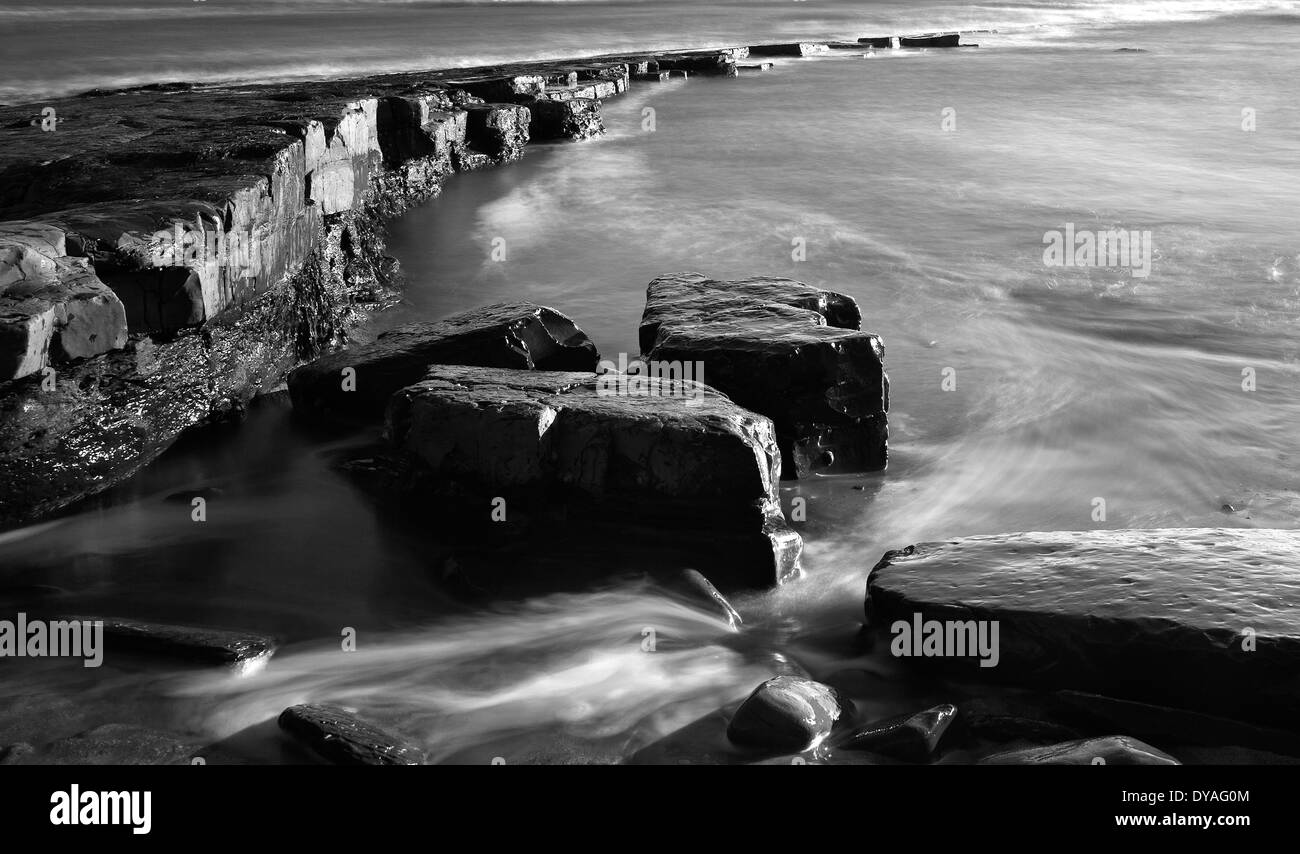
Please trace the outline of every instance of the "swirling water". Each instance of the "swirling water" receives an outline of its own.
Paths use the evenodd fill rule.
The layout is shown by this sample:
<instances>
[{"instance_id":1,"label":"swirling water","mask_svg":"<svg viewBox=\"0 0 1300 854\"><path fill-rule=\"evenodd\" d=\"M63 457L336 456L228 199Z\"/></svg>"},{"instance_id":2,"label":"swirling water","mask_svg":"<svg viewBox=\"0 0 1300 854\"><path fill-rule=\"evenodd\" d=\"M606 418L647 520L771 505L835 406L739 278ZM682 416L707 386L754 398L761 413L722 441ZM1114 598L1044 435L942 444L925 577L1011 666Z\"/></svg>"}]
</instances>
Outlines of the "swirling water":
<instances>
[{"instance_id":1,"label":"swirling water","mask_svg":"<svg viewBox=\"0 0 1300 854\"><path fill-rule=\"evenodd\" d=\"M405 303L369 330L515 297L547 303L575 317L606 354L632 353L646 282L661 272L694 268L715 277L781 274L853 295L886 345L891 384L891 466L885 474L788 483L782 497L808 499L804 580L736 601L751 626L740 635L643 578L615 578L603 589L468 606L440 592L425 544L398 530L326 465L331 446L294 430L281 406L263 406L239 430L189 439L100 509L0 536L6 612L38 603L22 584L58 585L61 609L270 630L291 641L260 674L243 678L108 665L99 673L44 663L6 681L11 696L82 699L46 736L128 715L216 739L254 730L292 702L329 700L355 706L422 739L436 760L564 758L559 743L620 756L743 695L788 657L821 676L844 667L883 669L852 651L867 571L885 549L946 536L1024 530L1222 525L1295 528L1299 507L1300 113L1295 104L1297 3L1241 4L1225 15L1209 3L844 4L644 4L353 4L281 5L256 12L209 1L207 8L138 13L142 25L189 34L193 66L131 63L107 42L77 72L25 63L14 87L53 92L114 79L303 73L324 54L346 70L593 52L598 49L965 26L1001 30L972 37L981 49L783 61L770 73L642 86L605 106L608 135L591 143L538 147L512 167L452 178L439 198L395 223L391 247L411 281ZM1151 233L1150 275L1125 267L1046 267L1043 235L1066 227ZM203 15L263 33L235 73L221 45L192 41ZM164 496L202 485L221 490L204 526ZM269 64L291 21L315 40ZM39 9L0 9L23 27L44 27ZM338 651L342 627L358 629L357 652ZM666 639L654 655L641 650L646 626ZM410 21L446 21L425 38ZM509 247L504 263L489 255L496 237ZM361 15L374 28L343 38ZM264 742L248 755L280 759ZM88 28L98 7L81 2Z\"/></svg>"}]
</instances>

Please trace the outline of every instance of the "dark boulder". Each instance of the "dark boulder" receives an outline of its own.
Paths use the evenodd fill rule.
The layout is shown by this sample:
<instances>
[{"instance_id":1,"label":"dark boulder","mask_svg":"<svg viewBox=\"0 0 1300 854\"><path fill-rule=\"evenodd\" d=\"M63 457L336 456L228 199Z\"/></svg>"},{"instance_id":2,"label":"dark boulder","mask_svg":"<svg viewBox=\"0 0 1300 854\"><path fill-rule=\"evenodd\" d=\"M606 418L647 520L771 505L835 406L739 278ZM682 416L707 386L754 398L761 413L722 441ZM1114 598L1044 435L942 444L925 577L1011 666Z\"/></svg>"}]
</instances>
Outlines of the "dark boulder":
<instances>
[{"instance_id":1,"label":"dark boulder","mask_svg":"<svg viewBox=\"0 0 1300 854\"><path fill-rule=\"evenodd\" d=\"M328 762L340 765L418 765L423 763L423 750L413 742L383 730L342 708L326 705L296 705L283 710L278 720L280 728Z\"/></svg>"},{"instance_id":2,"label":"dark boulder","mask_svg":"<svg viewBox=\"0 0 1300 854\"><path fill-rule=\"evenodd\" d=\"M80 616L62 618L81 621L85 624L102 621L105 655L120 653L165 657L183 662L205 665L228 665L247 673L266 663L276 648L275 640L266 636L242 632L109 618Z\"/></svg>"},{"instance_id":3,"label":"dark boulder","mask_svg":"<svg viewBox=\"0 0 1300 854\"><path fill-rule=\"evenodd\" d=\"M749 56L784 56L803 57L828 53L831 47L826 43L797 42L793 43L771 44L751 46L749 50Z\"/></svg>"},{"instance_id":4,"label":"dark boulder","mask_svg":"<svg viewBox=\"0 0 1300 854\"><path fill-rule=\"evenodd\" d=\"M975 659L940 656L908 659L914 665L961 671L980 680L1002 679L1084 691L1288 727L1300 711L1300 687L1292 676L1300 667L1300 572L1295 557L1300 551L1300 533L1287 530L1245 529L1160 529L1002 534L913 546L884 555L867 582L866 614L869 627L884 633L897 621L952 621L998 627L997 666L978 667Z\"/></svg>"},{"instance_id":5,"label":"dark boulder","mask_svg":"<svg viewBox=\"0 0 1300 854\"><path fill-rule=\"evenodd\" d=\"M861 317L853 298L787 279L762 277L733 281L710 280L697 272L664 275L650 283L640 329L640 345L648 360L664 365L695 363L704 366L703 380L745 407L772 418L789 475L802 477L817 471L839 472L880 470L887 464L888 379L883 366L883 344L878 336L860 330Z\"/></svg>"},{"instance_id":6,"label":"dark boulder","mask_svg":"<svg viewBox=\"0 0 1300 854\"><path fill-rule=\"evenodd\" d=\"M913 714L900 716L860 727L836 742L836 746L843 749L868 751L908 762L921 763L928 762L936 753L940 742L958 713L956 707L950 704L944 704Z\"/></svg>"},{"instance_id":7,"label":"dark boulder","mask_svg":"<svg viewBox=\"0 0 1300 854\"><path fill-rule=\"evenodd\" d=\"M728 738L737 745L776 751L795 752L806 750L819 744L829 735L842 713L840 703L833 689L816 682L791 676L778 676L758 686L736 711L727 729Z\"/></svg>"},{"instance_id":8,"label":"dark boulder","mask_svg":"<svg viewBox=\"0 0 1300 854\"><path fill-rule=\"evenodd\" d=\"M777 496L780 462L771 423L704 386L671 387L650 381L635 393L621 393L606 375L435 365L424 380L394 393L388 408L386 433L396 449L410 457L440 490L452 484L458 491L434 517L444 520L469 515L457 524L467 530L476 519L487 523L489 501L497 499L513 513L534 514L553 520L546 528L549 542L564 541L563 530L586 537L597 518L605 540L700 548L697 559L714 561L719 574L748 586L769 586L799 572L800 539L786 524ZM514 524L494 524L497 540Z\"/></svg>"},{"instance_id":9,"label":"dark boulder","mask_svg":"<svg viewBox=\"0 0 1300 854\"><path fill-rule=\"evenodd\" d=\"M413 324L389 330L368 345L342 350L300 367L289 376L288 387L296 410L352 418L380 418L391 394L422 379L432 364L454 364L530 370L595 371L599 358L595 346L572 320L551 308L526 302L493 304L434 322ZM349 368L356 374L344 377Z\"/></svg>"}]
</instances>

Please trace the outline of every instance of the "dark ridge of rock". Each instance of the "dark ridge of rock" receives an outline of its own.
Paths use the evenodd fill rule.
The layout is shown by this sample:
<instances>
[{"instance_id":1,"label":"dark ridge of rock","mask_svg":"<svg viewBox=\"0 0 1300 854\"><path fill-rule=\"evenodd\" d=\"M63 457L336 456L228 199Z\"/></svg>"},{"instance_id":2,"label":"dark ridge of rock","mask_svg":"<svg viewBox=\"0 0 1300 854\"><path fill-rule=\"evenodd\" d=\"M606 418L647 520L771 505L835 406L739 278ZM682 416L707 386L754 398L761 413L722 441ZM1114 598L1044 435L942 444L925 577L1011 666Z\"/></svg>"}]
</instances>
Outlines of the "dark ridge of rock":
<instances>
[{"instance_id":1,"label":"dark ridge of rock","mask_svg":"<svg viewBox=\"0 0 1300 854\"><path fill-rule=\"evenodd\" d=\"M1120 765L1181 765L1177 759L1139 740L1123 736L1109 736L1067 742L1045 747L1036 747L1004 752L985 757L978 762L982 765L1088 765L1097 764Z\"/></svg>"},{"instance_id":2,"label":"dark ridge of rock","mask_svg":"<svg viewBox=\"0 0 1300 854\"><path fill-rule=\"evenodd\" d=\"M888 379L883 366L883 346L878 336L860 330L860 313L852 298L787 279L763 277L734 281L710 280L697 272L664 275L649 284L638 340L648 360L661 363L703 363L703 380L743 406L773 419L788 474L801 478L816 471L839 472L880 470L887 464Z\"/></svg>"},{"instance_id":3,"label":"dark ridge of rock","mask_svg":"<svg viewBox=\"0 0 1300 854\"><path fill-rule=\"evenodd\" d=\"M784 56L803 57L828 53L830 49L828 43L806 42L796 42L794 43L770 44L751 46L749 50L749 56Z\"/></svg>"},{"instance_id":4,"label":"dark ridge of rock","mask_svg":"<svg viewBox=\"0 0 1300 854\"><path fill-rule=\"evenodd\" d=\"M1075 725L1077 716L1053 703L1034 703L1001 699L994 697L976 696L962 702L960 715L953 729L954 735L968 742L979 741L996 743L1023 742L1046 745L1079 739L1086 734Z\"/></svg>"},{"instance_id":5,"label":"dark ridge of rock","mask_svg":"<svg viewBox=\"0 0 1300 854\"><path fill-rule=\"evenodd\" d=\"M691 592L694 598L707 606L726 622L730 628L737 629L743 622L741 616L731 604L703 574L693 569L688 569L681 575L686 587Z\"/></svg>"},{"instance_id":6,"label":"dark ridge of rock","mask_svg":"<svg viewBox=\"0 0 1300 854\"><path fill-rule=\"evenodd\" d=\"M600 100L593 98L576 98L565 100L551 100L542 98L528 103L530 114L529 134L531 139L538 141L559 140L580 140L592 138L604 132Z\"/></svg>"},{"instance_id":7,"label":"dark ridge of rock","mask_svg":"<svg viewBox=\"0 0 1300 854\"><path fill-rule=\"evenodd\" d=\"M1234 746L1271 753L1300 757L1300 736L1294 732L1263 727L1240 721L1183 710L1075 691L1061 691L1055 695L1064 705L1092 722L1095 727L1112 731L1119 729L1141 739L1163 740L1173 744L1188 744L1208 746Z\"/></svg>"},{"instance_id":8,"label":"dark ridge of rock","mask_svg":"<svg viewBox=\"0 0 1300 854\"><path fill-rule=\"evenodd\" d=\"M882 37L871 37L859 38L857 42L859 46L865 46L877 48L890 48L894 46L894 40L898 37L887 36Z\"/></svg>"},{"instance_id":9,"label":"dark ridge of rock","mask_svg":"<svg viewBox=\"0 0 1300 854\"><path fill-rule=\"evenodd\" d=\"M129 724L106 724L78 734L57 740L38 750L27 744L12 745L0 755L0 765L16 764L23 765L174 765L189 764L199 744L177 734Z\"/></svg>"},{"instance_id":10,"label":"dark ridge of rock","mask_svg":"<svg viewBox=\"0 0 1300 854\"><path fill-rule=\"evenodd\" d=\"M816 746L828 736L843 711L833 689L814 681L788 676L778 676L758 686L736 711L727 728L727 737L737 745L775 751L800 752Z\"/></svg>"},{"instance_id":11,"label":"dark ridge of rock","mask_svg":"<svg viewBox=\"0 0 1300 854\"><path fill-rule=\"evenodd\" d=\"M394 766L423 764L423 750L413 742L385 731L363 720L347 710L335 706L306 704L289 707L282 712L278 720L280 728L324 759L334 764L351 766L366 765Z\"/></svg>"},{"instance_id":12,"label":"dark ridge of rock","mask_svg":"<svg viewBox=\"0 0 1300 854\"><path fill-rule=\"evenodd\" d=\"M771 423L705 386L646 383L641 394L619 394L608 379L592 373L531 371L435 365L425 379L392 395L386 417L386 434L397 450L415 459L438 489L452 483L457 490L434 517L463 531L486 527L498 541L517 525L489 521L492 499L503 501L513 519L535 515L550 519L546 527L549 540L564 542L563 530L582 537L597 517L606 538L698 549L719 577L747 586L770 586L798 573L802 541L786 524L777 496L780 462Z\"/></svg>"},{"instance_id":13,"label":"dark ridge of rock","mask_svg":"<svg viewBox=\"0 0 1300 854\"><path fill-rule=\"evenodd\" d=\"M572 320L553 309L527 302L492 304L435 322L411 324L385 332L370 344L330 354L296 369L289 375L288 387L296 410L350 418L380 418L393 392L422 380L431 365L442 364L552 371L595 371L600 358L595 346ZM349 367L355 371L354 390L345 390L343 371Z\"/></svg>"},{"instance_id":14,"label":"dark ridge of rock","mask_svg":"<svg viewBox=\"0 0 1300 854\"><path fill-rule=\"evenodd\" d=\"M899 38L900 47L960 47L960 33L940 33L938 34L924 34L912 36L903 36Z\"/></svg>"},{"instance_id":15,"label":"dark ridge of rock","mask_svg":"<svg viewBox=\"0 0 1300 854\"><path fill-rule=\"evenodd\" d=\"M964 673L969 676L1072 689L1290 728L1300 710L1300 691L1292 675L1300 669L1300 571L1300 532L1258 529L1163 529L1005 534L918 545L886 553L867 579L867 625L882 633L896 620L979 621L999 623L999 659L996 667L980 668L974 658L914 657L908 664Z\"/></svg>"},{"instance_id":16,"label":"dark ridge of rock","mask_svg":"<svg viewBox=\"0 0 1300 854\"><path fill-rule=\"evenodd\" d=\"M773 69L774 63L765 61L758 63L738 63L737 66L740 71L767 71Z\"/></svg>"},{"instance_id":17,"label":"dark ridge of rock","mask_svg":"<svg viewBox=\"0 0 1300 854\"><path fill-rule=\"evenodd\" d=\"M696 51L657 56L657 66L659 70L676 71L684 71L694 74L733 76L737 74L736 61L749 55L749 48L735 48L731 49Z\"/></svg>"},{"instance_id":18,"label":"dark ridge of rock","mask_svg":"<svg viewBox=\"0 0 1300 854\"><path fill-rule=\"evenodd\" d=\"M925 763L933 758L944 735L957 714L957 708L949 703L912 714L899 716L858 728L841 739L837 739L835 746L842 749L867 751L913 763Z\"/></svg>"},{"instance_id":19,"label":"dark ridge of rock","mask_svg":"<svg viewBox=\"0 0 1300 854\"><path fill-rule=\"evenodd\" d=\"M276 648L275 641L268 637L250 633L90 616L63 617L63 619L89 622L102 621L105 657L120 653L164 657L201 665L232 665L245 672L264 664Z\"/></svg>"}]
</instances>

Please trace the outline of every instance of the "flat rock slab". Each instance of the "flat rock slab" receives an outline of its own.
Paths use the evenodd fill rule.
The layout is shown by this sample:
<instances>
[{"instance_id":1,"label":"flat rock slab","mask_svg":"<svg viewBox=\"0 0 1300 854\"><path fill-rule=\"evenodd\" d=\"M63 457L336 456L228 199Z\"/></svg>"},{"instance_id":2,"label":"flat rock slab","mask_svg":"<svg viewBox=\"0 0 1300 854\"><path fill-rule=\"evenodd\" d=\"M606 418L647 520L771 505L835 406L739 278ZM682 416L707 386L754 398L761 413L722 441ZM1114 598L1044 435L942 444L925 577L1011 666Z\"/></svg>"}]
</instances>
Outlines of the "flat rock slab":
<instances>
[{"instance_id":1,"label":"flat rock slab","mask_svg":"<svg viewBox=\"0 0 1300 854\"><path fill-rule=\"evenodd\" d=\"M840 703L833 689L815 681L789 676L778 676L759 685L737 710L728 727L727 736L733 743L744 746L789 752L803 751L819 744L828 736L842 712Z\"/></svg>"},{"instance_id":2,"label":"flat rock slab","mask_svg":"<svg viewBox=\"0 0 1300 854\"><path fill-rule=\"evenodd\" d=\"M868 579L866 610L869 625L886 632L895 621L912 622L918 613L924 621L998 623L999 652L997 666L980 668L973 657L914 657L910 662L959 670L982 679L1004 679L1086 691L1292 727L1300 706L1300 532L1240 529L1167 529L1005 534L918 545L885 554Z\"/></svg>"},{"instance_id":3,"label":"flat rock slab","mask_svg":"<svg viewBox=\"0 0 1300 854\"><path fill-rule=\"evenodd\" d=\"M264 665L276 648L276 642L268 637L250 633L99 617L78 616L65 618L90 623L102 621L106 657L119 652L130 654L160 656L196 664L233 666L242 671L247 672Z\"/></svg>"},{"instance_id":4,"label":"flat rock slab","mask_svg":"<svg viewBox=\"0 0 1300 854\"><path fill-rule=\"evenodd\" d=\"M727 546L747 583L764 587L797 573L801 539L786 525L777 494L781 462L770 420L739 407L714 390L693 384L661 384L648 378L638 394L620 393L616 384L594 373L504 370L456 366L434 366L424 380L394 394L387 413L387 435L396 447L418 459L440 481L451 481L486 497L499 497L512 507L552 508L587 507L598 514L602 531L643 529L659 540L695 534Z\"/></svg>"},{"instance_id":5,"label":"flat rock slab","mask_svg":"<svg viewBox=\"0 0 1300 854\"><path fill-rule=\"evenodd\" d=\"M839 472L880 470L887 462L888 379L883 366L883 344L878 336L860 330L861 315L853 298L788 279L761 277L732 281L711 280L699 273L675 273L651 281L639 332L640 346L652 366L690 363L703 366L703 375L695 377L728 395L737 403L773 419L788 474L801 477L817 471Z\"/></svg>"},{"instance_id":6,"label":"flat rock slab","mask_svg":"<svg viewBox=\"0 0 1300 854\"><path fill-rule=\"evenodd\" d=\"M600 359L596 347L572 320L554 309L527 302L494 304L455 315L440 321L407 325L385 332L369 345L339 351L294 370L287 383L296 410L346 417L379 419L393 392L422 380L431 365L450 364L531 370L594 371ZM355 372L349 383L348 368Z\"/></svg>"},{"instance_id":7,"label":"flat rock slab","mask_svg":"<svg viewBox=\"0 0 1300 854\"><path fill-rule=\"evenodd\" d=\"M1099 764L1122 765L1181 765L1177 759L1139 740L1123 736L1110 736L1099 738L1077 740L1049 746L1003 752L986 757L978 763L985 765L1088 765Z\"/></svg>"},{"instance_id":8,"label":"flat rock slab","mask_svg":"<svg viewBox=\"0 0 1300 854\"><path fill-rule=\"evenodd\" d=\"M341 765L418 765L423 763L423 751L419 746L408 740L380 729L342 708L326 705L297 705L284 710L279 717L279 727L329 762Z\"/></svg>"}]
</instances>

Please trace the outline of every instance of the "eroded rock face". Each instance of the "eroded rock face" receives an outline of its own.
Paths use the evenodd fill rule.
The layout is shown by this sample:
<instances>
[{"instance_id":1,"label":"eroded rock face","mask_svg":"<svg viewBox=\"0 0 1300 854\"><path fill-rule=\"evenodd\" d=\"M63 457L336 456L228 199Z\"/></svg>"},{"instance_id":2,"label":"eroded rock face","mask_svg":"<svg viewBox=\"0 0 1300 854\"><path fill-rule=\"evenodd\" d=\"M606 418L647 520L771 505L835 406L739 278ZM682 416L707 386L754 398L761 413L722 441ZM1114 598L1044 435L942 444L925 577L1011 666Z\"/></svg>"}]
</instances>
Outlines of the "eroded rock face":
<instances>
[{"instance_id":1,"label":"eroded rock face","mask_svg":"<svg viewBox=\"0 0 1300 854\"><path fill-rule=\"evenodd\" d=\"M999 659L995 667L980 668L975 658L919 657L908 660L911 665L956 669L980 679L1002 679L1073 689L1286 726L1300 713L1300 686L1294 678L1300 659L1300 532L1276 530L1218 529L1165 529L1005 534L918 545L885 554L868 578L866 610L869 626L884 633L896 621L974 621L999 627Z\"/></svg>"},{"instance_id":2,"label":"eroded rock face","mask_svg":"<svg viewBox=\"0 0 1300 854\"><path fill-rule=\"evenodd\" d=\"M528 104L530 115L529 137L537 141L565 139L578 140L592 138L605 132L601 114L601 100L594 98L573 98L565 100L538 99Z\"/></svg>"},{"instance_id":3,"label":"eroded rock face","mask_svg":"<svg viewBox=\"0 0 1300 854\"><path fill-rule=\"evenodd\" d=\"M818 471L868 471L882 469L887 462L888 379L883 366L883 345L877 335L860 331L861 316L852 298L787 279L761 277L735 281L711 280L699 273L679 273L660 277L649 284L640 330L640 347L651 361L703 363L703 381L731 397L737 403L772 418L789 472L799 477Z\"/></svg>"},{"instance_id":4,"label":"eroded rock face","mask_svg":"<svg viewBox=\"0 0 1300 854\"><path fill-rule=\"evenodd\" d=\"M324 705L296 705L283 710L278 720L280 728L327 761L339 765L418 765L423 763L423 751L419 746L404 738L385 731L339 707Z\"/></svg>"},{"instance_id":5,"label":"eroded rock face","mask_svg":"<svg viewBox=\"0 0 1300 854\"><path fill-rule=\"evenodd\" d=\"M985 757L978 763L985 765L1090 765L1097 764L1120 765L1181 765L1177 759L1139 740L1123 736L1110 736L1072 741L1045 747L1037 747L1004 752Z\"/></svg>"},{"instance_id":6,"label":"eroded rock face","mask_svg":"<svg viewBox=\"0 0 1300 854\"><path fill-rule=\"evenodd\" d=\"M422 379L432 364L453 364L526 370L573 371L594 371L600 358L595 346L570 318L550 308L526 302L493 304L435 322L412 324L385 332L371 344L334 353L298 368L289 376L288 385L296 410L354 418L381 418L391 394ZM353 370L350 382L346 370Z\"/></svg>"},{"instance_id":7,"label":"eroded rock face","mask_svg":"<svg viewBox=\"0 0 1300 854\"><path fill-rule=\"evenodd\" d=\"M52 225L35 222L11 222L0 224L0 382L37 373L49 365L94 356L125 346L127 336L125 310L120 300L96 275L85 257L69 257L65 231Z\"/></svg>"},{"instance_id":8,"label":"eroded rock face","mask_svg":"<svg viewBox=\"0 0 1300 854\"><path fill-rule=\"evenodd\" d=\"M786 525L777 496L780 461L770 420L743 409L711 389L696 386L667 388L651 382L642 394L619 394L594 373L504 370L455 366L434 366L423 380L394 394L386 414L386 432L395 447L419 460L437 481L450 481L477 495L501 498L507 506L543 513L560 507L574 519L600 518L603 535L612 538L642 535L656 540L707 539L734 568L733 576L752 586L768 586L797 573L801 539Z\"/></svg>"},{"instance_id":9,"label":"eroded rock face","mask_svg":"<svg viewBox=\"0 0 1300 854\"><path fill-rule=\"evenodd\" d=\"M790 752L802 751L817 745L827 737L841 714L840 704L832 688L813 681L790 676L778 676L760 685L738 708L727 729L728 738L734 743L743 746Z\"/></svg>"}]
</instances>

